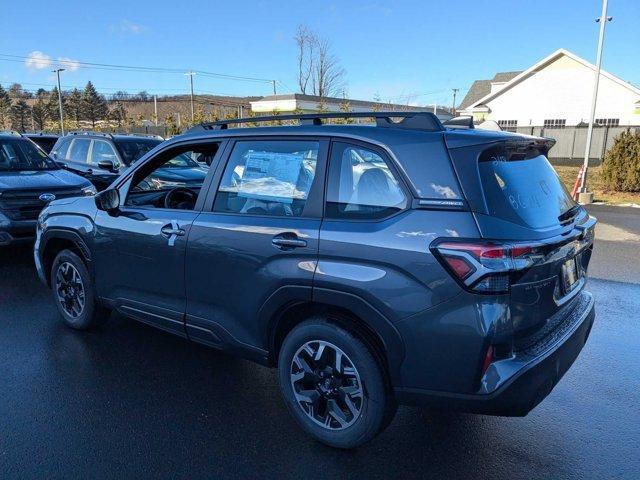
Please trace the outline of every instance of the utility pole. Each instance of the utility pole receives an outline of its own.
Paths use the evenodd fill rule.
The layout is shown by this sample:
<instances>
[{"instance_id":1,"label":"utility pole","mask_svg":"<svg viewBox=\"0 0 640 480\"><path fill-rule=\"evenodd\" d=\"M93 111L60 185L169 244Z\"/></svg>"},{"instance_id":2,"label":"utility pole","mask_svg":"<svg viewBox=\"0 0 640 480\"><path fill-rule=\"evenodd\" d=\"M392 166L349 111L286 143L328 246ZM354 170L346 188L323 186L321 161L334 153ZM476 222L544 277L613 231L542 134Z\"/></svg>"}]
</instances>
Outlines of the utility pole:
<instances>
[{"instance_id":1,"label":"utility pole","mask_svg":"<svg viewBox=\"0 0 640 480\"><path fill-rule=\"evenodd\" d=\"M196 73L192 71L188 71L185 75L189 76L190 80L190 99L191 121L192 126L194 122L194 100L193 81L193 77Z\"/></svg>"},{"instance_id":2,"label":"utility pole","mask_svg":"<svg viewBox=\"0 0 640 480\"><path fill-rule=\"evenodd\" d=\"M273 90L273 94L274 96L277 95L276 86L276 80L272 80L271 83L272 81Z\"/></svg>"},{"instance_id":3,"label":"utility pole","mask_svg":"<svg viewBox=\"0 0 640 480\"><path fill-rule=\"evenodd\" d=\"M65 135L64 128L64 119L63 110L62 95L60 79L60 72L65 71L65 68L59 68L51 72L58 74L57 75L57 80L59 99L59 107L60 125L61 135L63 136Z\"/></svg>"},{"instance_id":4,"label":"utility pole","mask_svg":"<svg viewBox=\"0 0 640 480\"><path fill-rule=\"evenodd\" d=\"M603 0L601 16L595 20L600 26L598 44L596 58L596 67L593 90L591 108L588 126L582 177L579 191L583 201L582 203L591 203L594 195L588 194L587 187L587 175L589 158L592 139L593 127L596 111L597 98L601 68L602 53L604 41L606 23L612 20L612 17L607 17L607 12L608 0Z\"/></svg>"},{"instance_id":5,"label":"utility pole","mask_svg":"<svg viewBox=\"0 0 640 480\"><path fill-rule=\"evenodd\" d=\"M157 95L154 94L154 111L155 125L157 128L158 124L158 119L157 100Z\"/></svg>"},{"instance_id":6,"label":"utility pole","mask_svg":"<svg viewBox=\"0 0 640 480\"><path fill-rule=\"evenodd\" d=\"M459 88L452 88L453 94L452 113L455 118L456 111L456 109L455 105L457 92L459 91Z\"/></svg>"}]
</instances>

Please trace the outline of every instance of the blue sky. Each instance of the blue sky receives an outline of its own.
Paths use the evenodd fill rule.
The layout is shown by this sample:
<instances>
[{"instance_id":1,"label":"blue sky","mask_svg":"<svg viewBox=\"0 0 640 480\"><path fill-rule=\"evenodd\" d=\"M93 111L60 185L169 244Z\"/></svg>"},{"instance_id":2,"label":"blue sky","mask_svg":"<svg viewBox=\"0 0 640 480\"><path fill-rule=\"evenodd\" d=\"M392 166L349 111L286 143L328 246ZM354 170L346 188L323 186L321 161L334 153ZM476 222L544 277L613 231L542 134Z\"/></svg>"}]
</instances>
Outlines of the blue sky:
<instances>
[{"instance_id":1,"label":"blue sky","mask_svg":"<svg viewBox=\"0 0 640 480\"><path fill-rule=\"evenodd\" d=\"M496 71L523 70L561 46L590 61L594 62L598 28L594 20L600 14L601 0L485 0L289 1L110 1L106 2L64 1L61 7L48 1L29 0L29 15L12 22L5 15L0 32L0 53L26 57L36 50L47 56L28 67L23 59L0 60L0 84L21 82L27 90L54 84L50 68L34 68L62 58L87 62L199 70L279 80L278 92L292 91L296 85L296 48L292 38L298 24L305 24L329 39L347 74L347 93L353 98L371 99L377 93L382 99L423 104L451 102L451 87L460 88L463 96L475 78L491 78ZM610 0L609 14L615 19L608 24L603 66L606 70L639 86L640 80L640 0ZM132 92L175 93L187 92L188 80L182 73L142 73L80 68L62 73L62 87L82 86L90 79L103 94L120 89ZM246 95L268 95L272 89L268 83L244 82L195 76L195 92Z\"/></svg>"}]
</instances>

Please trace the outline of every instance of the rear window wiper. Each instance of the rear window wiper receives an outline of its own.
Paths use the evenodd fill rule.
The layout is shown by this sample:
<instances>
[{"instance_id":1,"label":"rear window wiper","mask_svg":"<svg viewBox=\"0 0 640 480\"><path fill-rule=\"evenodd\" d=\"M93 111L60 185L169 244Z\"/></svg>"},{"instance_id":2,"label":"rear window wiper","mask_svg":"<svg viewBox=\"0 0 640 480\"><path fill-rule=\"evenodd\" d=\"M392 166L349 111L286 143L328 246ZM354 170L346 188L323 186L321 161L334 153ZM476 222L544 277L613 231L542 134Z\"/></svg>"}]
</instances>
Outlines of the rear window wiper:
<instances>
[{"instance_id":1,"label":"rear window wiper","mask_svg":"<svg viewBox=\"0 0 640 480\"><path fill-rule=\"evenodd\" d=\"M577 204L572 207L560 215L558 216L558 220L562 223L568 222L577 216L577 215L581 209L582 208L580 204Z\"/></svg>"}]
</instances>

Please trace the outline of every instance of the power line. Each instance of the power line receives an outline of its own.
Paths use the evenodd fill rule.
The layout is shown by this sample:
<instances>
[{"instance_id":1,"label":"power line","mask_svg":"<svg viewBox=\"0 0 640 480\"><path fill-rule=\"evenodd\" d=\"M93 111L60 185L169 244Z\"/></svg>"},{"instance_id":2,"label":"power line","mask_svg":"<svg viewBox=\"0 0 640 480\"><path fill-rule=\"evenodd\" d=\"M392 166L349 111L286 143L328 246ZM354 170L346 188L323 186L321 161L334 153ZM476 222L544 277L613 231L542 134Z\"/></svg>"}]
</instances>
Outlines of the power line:
<instances>
[{"instance_id":1,"label":"power line","mask_svg":"<svg viewBox=\"0 0 640 480\"><path fill-rule=\"evenodd\" d=\"M146 66L124 65L68 60L55 60L51 59L49 66L56 66L70 68L82 68L104 70L127 71L153 73L183 74L188 69L182 68L150 67ZM250 76L244 76L205 71L203 70L192 70L199 75L216 78L241 81L265 83L272 83L273 79L268 79ZM0 61L6 61L22 63L31 57L0 53Z\"/></svg>"}]
</instances>

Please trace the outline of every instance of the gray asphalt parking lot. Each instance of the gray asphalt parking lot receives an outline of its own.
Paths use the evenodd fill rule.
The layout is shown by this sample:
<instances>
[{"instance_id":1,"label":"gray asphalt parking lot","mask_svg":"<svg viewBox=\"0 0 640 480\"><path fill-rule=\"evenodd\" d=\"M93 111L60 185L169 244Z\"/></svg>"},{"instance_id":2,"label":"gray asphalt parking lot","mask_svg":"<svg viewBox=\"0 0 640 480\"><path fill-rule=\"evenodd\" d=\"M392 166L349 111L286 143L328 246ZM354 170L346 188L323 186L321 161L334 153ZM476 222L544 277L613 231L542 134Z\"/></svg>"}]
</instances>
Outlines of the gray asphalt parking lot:
<instances>
[{"instance_id":1,"label":"gray asphalt parking lot","mask_svg":"<svg viewBox=\"0 0 640 480\"><path fill-rule=\"evenodd\" d=\"M0 251L0 478L319 478L487 478L498 479L541 478L639 478L640 470L640 290L640 209L594 206L589 209L600 221L588 287L596 296L597 319L590 338L577 361L546 400L525 418L501 418L439 412L403 407L390 427L370 444L350 452L336 451L313 441L296 426L283 405L273 371L185 341L114 314L104 328L88 333L71 331L59 322L48 290L37 281L29 247Z\"/></svg>"}]
</instances>

